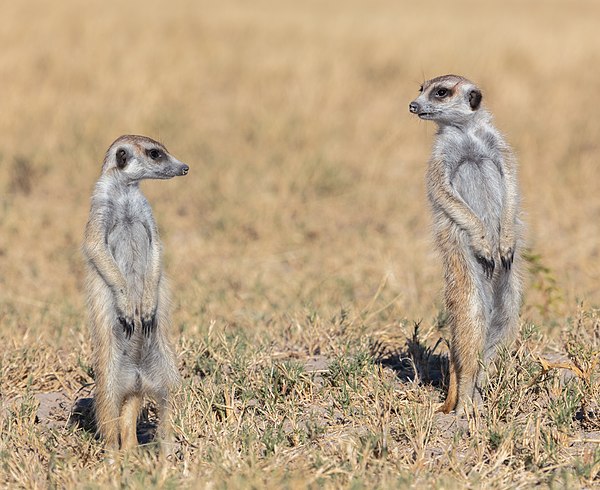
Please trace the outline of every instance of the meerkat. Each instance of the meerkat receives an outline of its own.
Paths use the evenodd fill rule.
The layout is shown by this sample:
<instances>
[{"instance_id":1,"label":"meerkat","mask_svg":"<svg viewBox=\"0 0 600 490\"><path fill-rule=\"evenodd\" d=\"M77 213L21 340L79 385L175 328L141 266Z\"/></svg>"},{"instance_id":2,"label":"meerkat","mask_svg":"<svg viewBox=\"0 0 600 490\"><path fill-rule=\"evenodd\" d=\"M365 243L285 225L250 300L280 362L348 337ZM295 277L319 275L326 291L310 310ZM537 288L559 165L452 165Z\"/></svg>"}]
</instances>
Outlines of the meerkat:
<instances>
[{"instance_id":1,"label":"meerkat","mask_svg":"<svg viewBox=\"0 0 600 490\"><path fill-rule=\"evenodd\" d=\"M150 205L140 190L139 183L145 179L165 179L188 174L189 166L172 157L162 144L143 136L126 135L120 137L111 144L105 156L100 177L93 192L83 247L87 265L87 280L86 284L96 388L95 395L95 413L98 431L109 449L129 449L137 446L136 425L143 398L148 396L154 399L158 408L159 422L157 434L163 452L169 452L167 439L171 436L169 417L169 397L179 380L173 347L169 339L169 298L161 266L161 247L157 228Z\"/></svg>"},{"instance_id":2,"label":"meerkat","mask_svg":"<svg viewBox=\"0 0 600 490\"><path fill-rule=\"evenodd\" d=\"M493 125L490 113L482 107L482 92L474 83L460 76L446 75L424 82L420 89L420 94L409 106L409 111L422 119L435 122L438 128L426 178L428 196L432 210L435 242L443 261L445 280L445 303L451 335L450 344L449 385L447 398L438 411L462 414L466 409L479 407L482 401L481 392L484 371L500 345L509 343L516 334L522 292L521 259L522 229L516 159L507 143Z\"/></svg>"}]
</instances>

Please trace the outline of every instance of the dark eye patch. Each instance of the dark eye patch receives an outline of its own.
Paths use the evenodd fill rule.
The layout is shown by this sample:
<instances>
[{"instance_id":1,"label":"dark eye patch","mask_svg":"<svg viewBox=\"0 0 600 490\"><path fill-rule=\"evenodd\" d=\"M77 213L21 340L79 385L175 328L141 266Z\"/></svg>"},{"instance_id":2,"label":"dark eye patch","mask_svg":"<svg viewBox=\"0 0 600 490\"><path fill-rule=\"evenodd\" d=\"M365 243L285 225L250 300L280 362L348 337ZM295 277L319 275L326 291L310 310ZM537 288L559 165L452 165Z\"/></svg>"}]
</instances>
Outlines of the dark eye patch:
<instances>
[{"instance_id":1,"label":"dark eye patch","mask_svg":"<svg viewBox=\"0 0 600 490\"><path fill-rule=\"evenodd\" d=\"M162 158L164 156L163 152L155 148L147 150L146 149L146 153L151 159L155 160L158 160Z\"/></svg>"},{"instance_id":2,"label":"dark eye patch","mask_svg":"<svg viewBox=\"0 0 600 490\"><path fill-rule=\"evenodd\" d=\"M442 86L438 86L433 89L430 93L430 99L434 100L438 100L447 98L453 95L453 90Z\"/></svg>"}]
</instances>

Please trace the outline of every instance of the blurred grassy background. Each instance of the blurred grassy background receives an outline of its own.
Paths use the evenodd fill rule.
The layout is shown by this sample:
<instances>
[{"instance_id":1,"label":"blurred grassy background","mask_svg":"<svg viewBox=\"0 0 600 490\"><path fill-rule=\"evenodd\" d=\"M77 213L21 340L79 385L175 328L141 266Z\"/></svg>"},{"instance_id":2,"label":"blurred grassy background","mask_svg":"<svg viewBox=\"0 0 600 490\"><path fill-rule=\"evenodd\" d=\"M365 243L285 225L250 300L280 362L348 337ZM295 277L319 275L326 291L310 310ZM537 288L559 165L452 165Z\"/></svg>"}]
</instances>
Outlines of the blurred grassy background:
<instances>
[{"instance_id":1,"label":"blurred grassy background","mask_svg":"<svg viewBox=\"0 0 600 490\"><path fill-rule=\"evenodd\" d=\"M206 331L210 322L244 329L253 337L267 336L287 348L294 342L311 342L310 334L286 337L296 320L315 314L328 319L342 309L367 332L394 327L404 332L405 319L433 325L441 307L442 269L433 249L423 178L435 127L410 116L406 108L424 79L447 73L462 74L481 85L485 103L519 157L532 272L523 310L524 321L537 321L546 332L557 332L577 310L577 303L599 306L600 248L600 117L600 4L592 0L471 1L271 1L219 1L44 2L27 0L3 4L0 28L0 338L6 345L21 346L35 342L88 356L80 246L91 194L107 146L122 133L144 134L160 140L192 169L186 178L142 184L155 212L163 239L166 270L174 293L174 325L183 342Z\"/></svg>"},{"instance_id":2,"label":"blurred grassy background","mask_svg":"<svg viewBox=\"0 0 600 490\"><path fill-rule=\"evenodd\" d=\"M519 156L529 244L553 274L567 305L579 298L597 305L599 272L600 182L597 175L600 100L595 96L600 78L600 41L597 2L475 2L461 0L441 6L436 2L234 2L71 2L12 2L3 7L0 36L1 119L0 124L0 279L3 325L18 323L18 331L4 327L0 334L14 336L29 330L53 338L67 309L71 314L65 331L83 328L80 245L90 194L106 148L121 133L141 133L161 140L193 169L186 179L145 184L164 238L167 269L176 295L176 320L199 324L216 315L254 325L254 317L282 315L311 304L314 308L365 307L380 287L396 313L408 318L431 318L439 308L441 283L439 262L432 251L423 177L434 128L409 116L406 107L423 79L449 72L464 74L482 86L486 102Z\"/></svg>"}]
</instances>

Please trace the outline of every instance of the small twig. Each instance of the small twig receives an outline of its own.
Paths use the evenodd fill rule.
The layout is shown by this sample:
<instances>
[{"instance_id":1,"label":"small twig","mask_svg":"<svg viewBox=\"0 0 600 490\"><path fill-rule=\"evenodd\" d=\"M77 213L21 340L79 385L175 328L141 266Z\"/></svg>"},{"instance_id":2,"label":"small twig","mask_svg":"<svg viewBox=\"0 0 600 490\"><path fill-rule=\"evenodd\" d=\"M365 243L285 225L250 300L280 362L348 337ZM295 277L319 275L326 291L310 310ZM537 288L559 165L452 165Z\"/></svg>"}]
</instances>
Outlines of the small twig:
<instances>
[{"instance_id":1,"label":"small twig","mask_svg":"<svg viewBox=\"0 0 600 490\"><path fill-rule=\"evenodd\" d=\"M543 375L547 374L550 370L555 369L567 369L573 372L576 376L585 381L589 381L589 376L582 370L577 366L571 362L552 362L545 359L540 356L537 356L537 362L541 365L542 371L531 381L527 387L528 389L535 385Z\"/></svg>"}]
</instances>

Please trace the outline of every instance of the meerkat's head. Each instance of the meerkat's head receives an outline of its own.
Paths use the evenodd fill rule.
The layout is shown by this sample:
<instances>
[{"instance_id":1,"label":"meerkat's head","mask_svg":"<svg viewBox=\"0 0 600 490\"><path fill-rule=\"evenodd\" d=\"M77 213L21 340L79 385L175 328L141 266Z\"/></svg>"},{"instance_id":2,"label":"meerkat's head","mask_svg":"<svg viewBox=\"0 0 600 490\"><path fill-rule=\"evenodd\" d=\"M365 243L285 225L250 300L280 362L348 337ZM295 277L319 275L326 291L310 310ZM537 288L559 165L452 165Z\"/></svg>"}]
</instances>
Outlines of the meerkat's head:
<instances>
[{"instance_id":1,"label":"meerkat's head","mask_svg":"<svg viewBox=\"0 0 600 490\"><path fill-rule=\"evenodd\" d=\"M457 124L465 124L477 114L481 106L482 96L481 90L472 82L463 77L455 75L445 75L424 82L420 88L420 94L409 106L409 111L422 119L435 121L438 125Z\"/></svg>"},{"instance_id":2,"label":"meerkat's head","mask_svg":"<svg viewBox=\"0 0 600 490\"><path fill-rule=\"evenodd\" d=\"M145 179L168 179L178 176L186 175L189 170L189 166L181 162L172 156L162 144L148 137L135 135L123 135L113 142L107 151L102 168L103 173L111 171L116 172L128 182L135 182Z\"/></svg>"}]
</instances>

